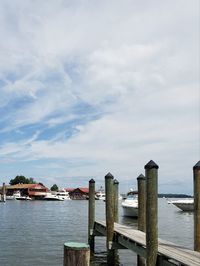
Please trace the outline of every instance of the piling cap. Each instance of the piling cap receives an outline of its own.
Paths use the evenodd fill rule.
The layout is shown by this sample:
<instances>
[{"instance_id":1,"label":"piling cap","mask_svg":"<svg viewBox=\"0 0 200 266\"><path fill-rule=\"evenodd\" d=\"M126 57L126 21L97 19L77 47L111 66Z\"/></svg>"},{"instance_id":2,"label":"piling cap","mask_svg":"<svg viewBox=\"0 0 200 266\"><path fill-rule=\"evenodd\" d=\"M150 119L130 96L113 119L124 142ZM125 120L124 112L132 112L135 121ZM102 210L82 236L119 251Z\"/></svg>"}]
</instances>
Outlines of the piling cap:
<instances>
[{"instance_id":1,"label":"piling cap","mask_svg":"<svg viewBox=\"0 0 200 266\"><path fill-rule=\"evenodd\" d=\"M114 180L114 184L119 184L119 183L115 178Z\"/></svg>"},{"instance_id":2,"label":"piling cap","mask_svg":"<svg viewBox=\"0 0 200 266\"><path fill-rule=\"evenodd\" d=\"M152 160L151 160L143 167L146 169L154 169L152 168L157 169L160 167Z\"/></svg>"},{"instance_id":3,"label":"piling cap","mask_svg":"<svg viewBox=\"0 0 200 266\"><path fill-rule=\"evenodd\" d=\"M199 161L194 165L193 170L200 170L200 161Z\"/></svg>"},{"instance_id":4,"label":"piling cap","mask_svg":"<svg viewBox=\"0 0 200 266\"><path fill-rule=\"evenodd\" d=\"M140 174L137 178L137 180L145 180L146 179L144 175L142 174Z\"/></svg>"},{"instance_id":5,"label":"piling cap","mask_svg":"<svg viewBox=\"0 0 200 266\"><path fill-rule=\"evenodd\" d=\"M95 183L94 179L92 179L88 182L91 183Z\"/></svg>"},{"instance_id":6,"label":"piling cap","mask_svg":"<svg viewBox=\"0 0 200 266\"><path fill-rule=\"evenodd\" d=\"M107 179L111 178L112 180L114 177L110 172L104 177Z\"/></svg>"},{"instance_id":7,"label":"piling cap","mask_svg":"<svg viewBox=\"0 0 200 266\"><path fill-rule=\"evenodd\" d=\"M89 245L85 243L73 242L66 242L65 244L64 242L64 247L69 248L67 249L72 249L76 250L76 249L78 250L89 249Z\"/></svg>"}]
</instances>

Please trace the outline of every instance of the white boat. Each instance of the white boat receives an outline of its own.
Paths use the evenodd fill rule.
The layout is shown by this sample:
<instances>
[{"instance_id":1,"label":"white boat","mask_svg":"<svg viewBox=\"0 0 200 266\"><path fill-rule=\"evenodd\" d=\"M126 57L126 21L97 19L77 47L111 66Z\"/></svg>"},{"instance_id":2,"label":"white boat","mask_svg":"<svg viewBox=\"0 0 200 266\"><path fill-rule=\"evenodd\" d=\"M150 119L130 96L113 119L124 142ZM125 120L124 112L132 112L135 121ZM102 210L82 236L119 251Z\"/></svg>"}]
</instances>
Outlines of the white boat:
<instances>
[{"instance_id":1,"label":"white boat","mask_svg":"<svg viewBox=\"0 0 200 266\"><path fill-rule=\"evenodd\" d=\"M56 193L56 197L57 196L62 199L65 200L71 200L70 195L69 197L69 192L64 191L60 191Z\"/></svg>"},{"instance_id":2,"label":"white boat","mask_svg":"<svg viewBox=\"0 0 200 266\"><path fill-rule=\"evenodd\" d=\"M182 199L174 201L170 201L167 203L171 204L175 205L175 206L183 211L194 211L194 199L190 198L192 199Z\"/></svg>"},{"instance_id":3,"label":"white boat","mask_svg":"<svg viewBox=\"0 0 200 266\"><path fill-rule=\"evenodd\" d=\"M64 201L64 199L56 195L50 193L46 193L48 194L43 198L43 200L50 201Z\"/></svg>"},{"instance_id":4,"label":"white boat","mask_svg":"<svg viewBox=\"0 0 200 266\"><path fill-rule=\"evenodd\" d=\"M17 191L12 194L14 195L6 195L6 200L15 200L16 198L21 196L21 195L20 191Z\"/></svg>"},{"instance_id":5,"label":"white boat","mask_svg":"<svg viewBox=\"0 0 200 266\"><path fill-rule=\"evenodd\" d=\"M105 200L105 196L106 198L105 192L101 191L98 191L96 194L97 199L102 200L106 201Z\"/></svg>"},{"instance_id":6,"label":"white boat","mask_svg":"<svg viewBox=\"0 0 200 266\"><path fill-rule=\"evenodd\" d=\"M132 194L128 195L126 199L123 201L121 205L123 209L123 214L124 216L133 217L138 217L138 198L137 194Z\"/></svg>"},{"instance_id":7,"label":"white boat","mask_svg":"<svg viewBox=\"0 0 200 266\"><path fill-rule=\"evenodd\" d=\"M32 200L29 196L19 196L14 199L18 200L28 201Z\"/></svg>"}]
</instances>

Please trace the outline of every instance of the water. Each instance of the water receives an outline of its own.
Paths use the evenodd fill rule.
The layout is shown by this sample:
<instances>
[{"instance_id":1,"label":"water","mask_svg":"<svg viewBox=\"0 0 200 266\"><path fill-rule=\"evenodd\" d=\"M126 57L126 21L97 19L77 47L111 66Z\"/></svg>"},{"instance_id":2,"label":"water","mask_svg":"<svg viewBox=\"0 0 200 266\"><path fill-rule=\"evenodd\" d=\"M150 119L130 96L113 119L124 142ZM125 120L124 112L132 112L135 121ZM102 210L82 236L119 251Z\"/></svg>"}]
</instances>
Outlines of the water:
<instances>
[{"instance_id":1,"label":"water","mask_svg":"<svg viewBox=\"0 0 200 266\"><path fill-rule=\"evenodd\" d=\"M73 200L64 202L28 201L9 201L0 204L0 266L63 266L63 244L70 241L87 242L88 201L80 201ZM159 237L189 248L193 248L193 214L179 211L175 206L167 204L166 199L159 199ZM104 237L96 237L95 243L95 247L96 254L92 265L106 265L106 246ZM119 250L120 265L127 266L131 266L136 265L136 256L133 252L126 250ZM105 203L102 201L96 201L96 219L105 220ZM122 209L120 206L119 211L119 221L124 224L137 228L137 220L123 217L122 214Z\"/></svg>"}]
</instances>

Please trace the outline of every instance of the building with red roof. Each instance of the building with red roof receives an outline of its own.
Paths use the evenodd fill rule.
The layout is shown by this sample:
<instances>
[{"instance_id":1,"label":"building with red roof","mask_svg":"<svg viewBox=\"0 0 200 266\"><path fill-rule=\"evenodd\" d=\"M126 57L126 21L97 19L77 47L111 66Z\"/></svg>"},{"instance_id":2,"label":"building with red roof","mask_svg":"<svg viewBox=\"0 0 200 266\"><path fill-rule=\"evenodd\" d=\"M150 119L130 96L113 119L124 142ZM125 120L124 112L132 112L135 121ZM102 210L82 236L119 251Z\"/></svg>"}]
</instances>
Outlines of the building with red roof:
<instances>
[{"instance_id":1,"label":"building with red roof","mask_svg":"<svg viewBox=\"0 0 200 266\"><path fill-rule=\"evenodd\" d=\"M75 189L74 189L70 191L68 191L69 193L70 198L76 200L84 200L88 199L89 195L89 188L77 188Z\"/></svg>"},{"instance_id":2,"label":"building with red roof","mask_svg":"<svg viewBox=\"0 0 200 266\"><path fill-rule=\"evenodd\" d=\"M6 188L6 195L8 196L12 196L13 194L14 193L18 191L20 192L21 196L28 196L34 199L40 199L46 196L49 189L42 184L40 183L36 184L25 184L7 185Z\"/></svg>"}]
</instances>

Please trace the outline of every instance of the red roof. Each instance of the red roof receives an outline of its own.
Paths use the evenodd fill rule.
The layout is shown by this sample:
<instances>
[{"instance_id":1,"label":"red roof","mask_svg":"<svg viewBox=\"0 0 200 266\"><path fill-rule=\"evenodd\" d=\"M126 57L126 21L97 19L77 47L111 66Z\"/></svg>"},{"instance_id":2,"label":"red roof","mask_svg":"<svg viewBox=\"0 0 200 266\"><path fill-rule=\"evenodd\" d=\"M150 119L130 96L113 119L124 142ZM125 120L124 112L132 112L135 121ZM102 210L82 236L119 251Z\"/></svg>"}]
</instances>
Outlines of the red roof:
<instances>
[{"instance_id":1,"label":"red roof","mask_svg":"<svg viewBox=\"0 0 200 266\"><path fill-rule=\"evenodd\" d=\"M75 189L79 189L80 190L84 193L89 193L89 188L80 187L78 188L65 188L66 193L67 192L71 192L75 190Z\"/></svg>"},{"instance_id":2,"label":"red roof","mask_svg":"<svg viewBox=\"0 0 200 266\"><path fill-rule=\"evenodd\" d=\"M65 188L65 191L68 192L72 192L75 188Z\"/></svg>"},{"instance_id":3,"label":"red roof","mask_svg":"<svg viewBox=\"0 0 200 266\"><path fill-rule=\"evenodd\" d=\"M79 188L81 191L85 193L89 193L89 188Z\"/></svg>"},{"instance_id":4,"label":"red roof","mask_svg":"<svg viewBox=\"0 0 200 266\"><path fill-rule=\"evenodd\" d=\"M18 189L22 189L37 188L35 189L40 188L46 188L45 186L38 183L39 184L35 183L37 184L23 184L9 185L6 186L7 189L12 189L16 190Z\"/></svg>"}]
</instances>

